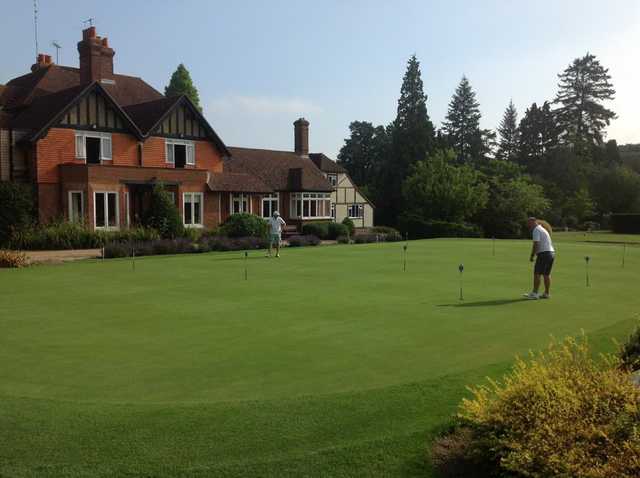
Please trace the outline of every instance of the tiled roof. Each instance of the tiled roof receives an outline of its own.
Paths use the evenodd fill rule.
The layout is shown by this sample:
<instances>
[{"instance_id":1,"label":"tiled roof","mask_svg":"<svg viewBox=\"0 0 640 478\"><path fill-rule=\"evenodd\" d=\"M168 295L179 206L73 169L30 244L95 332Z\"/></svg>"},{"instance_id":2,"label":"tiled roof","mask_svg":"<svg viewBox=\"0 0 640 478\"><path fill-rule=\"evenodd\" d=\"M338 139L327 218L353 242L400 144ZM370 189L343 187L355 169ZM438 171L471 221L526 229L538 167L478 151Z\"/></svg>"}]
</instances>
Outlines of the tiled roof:
<instances>
[{"instance_id":1,"label":"tiled roof","mask_svg":"<svg viewBox=\"0 0 640 478\"><path fill-rule=\"evenodd\" d=\"M18 130L25 129L38 131L45 127L51 120L63 110L79 95L90 85L76 85L76 86L47 95L36 98L32 101L29 107L25 108L12 119L11 123L11 127Z\"/></svg>"},{"instance_id":2,"label":"tiled roof","mask_svg":"<svg viewBox=\"0 0 640 478\"><path fill-rule=\"evenodd\" d=\"M309 157L314 164L322 171L328 173L346 173L347 171L340 165L328 157L323 153L310 153Z\"/></svg>"},{"instance_id":3,"label":"tiled roof","mask_svg":"<svg viewBox=\"0 0 640 478\"><path fill-rule=\"evenodd\" d=\"M267 193L274 191L268 186L259 178L251 174L244 172L236 173L226 171L222 173L214 173L210 175L207 183L211 191L237 192L256 193Z\"/></svg>"},{"instance_id":4,"label":"tiled roof","mask_svg":"<svg viewBox=\"0 0 640 478\"><path fill-rule=\"evenodd\" d=\"M147 134L157 123L180 99L180 96L169 98L164 97L153 101L125 106L123 109L131 118L139 128L143 134Z\"/></svg>"},{"instance_id":5,"label":"tiled roof","mask_svg":"<svg viewBox=\"0 0 640 478\"><path fill-rule=\"evenodd\" d=\"M17 108L28 104L39 96L48 95L80 84L80 70L76 68L52 64L37 69L33 72L13 79L7 83L6 88L0 100L0 104L8 108ZM137 77L115 74L114 78L115 84L100 83L104 87L120 106L124 106L151 101L163 98L163 95L141 79Z\"/></svg>"},{"instance_id":6,"label":"tiled roof","mask_svg":"<svg viewBox=\"0 0 640 478\"><path fill-rule=\"evenodd\" d=\"M293 152L234 147L230 147L231 159L225 163L225 169L235 171L247 171L259 177L275 191L308 191L329 192L334 189L310 159L301 156Z\"/></svg>"}]
</instances>

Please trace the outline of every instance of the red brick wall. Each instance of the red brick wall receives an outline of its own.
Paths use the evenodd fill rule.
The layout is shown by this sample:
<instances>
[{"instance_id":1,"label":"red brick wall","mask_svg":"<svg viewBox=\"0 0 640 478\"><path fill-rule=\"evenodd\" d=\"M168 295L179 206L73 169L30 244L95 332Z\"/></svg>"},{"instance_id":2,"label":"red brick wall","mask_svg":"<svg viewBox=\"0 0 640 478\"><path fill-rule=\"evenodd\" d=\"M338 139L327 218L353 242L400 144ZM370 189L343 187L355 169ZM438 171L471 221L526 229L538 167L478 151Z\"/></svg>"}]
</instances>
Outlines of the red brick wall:
<instances>
[{"instance_id":1,"label":"red brick wall","mask_svg":"<svg viewBox=\"0 0 640 478\"><path fill-rule=\"evenodd\" d=\"M73 130L69 129L54 129L49 130L46 136L38 141L36 146L37 150L37 163L36 178L38 183L55 183L59 182L59 174L58 165L67 162L81 162L75 159L75 134Z\"/></svg>"},{"instance_id":2,"label":"red brick wall","mask_svg":"<svg viewBox=\"0 0 640 478\"><path fill-rule=\"evenodd\" d=\"M62 212L60 194L60 186L57 184L47 183L38 184L37 193L38 191L38 218L41 223L45 224L53 221L63 216Z\"/></svg>"},{"instance_id":3,"label":"red brick wall","mask_svg":"<svg viewBox=\"0 0 640 478\"><path fill-rule=\"evenodd\" d=\"M166 162L165 139L160 137L150 137L143 143L143 166L148 167L159 167L164 168L171 166Z\"/></svg>"}]
</instances>

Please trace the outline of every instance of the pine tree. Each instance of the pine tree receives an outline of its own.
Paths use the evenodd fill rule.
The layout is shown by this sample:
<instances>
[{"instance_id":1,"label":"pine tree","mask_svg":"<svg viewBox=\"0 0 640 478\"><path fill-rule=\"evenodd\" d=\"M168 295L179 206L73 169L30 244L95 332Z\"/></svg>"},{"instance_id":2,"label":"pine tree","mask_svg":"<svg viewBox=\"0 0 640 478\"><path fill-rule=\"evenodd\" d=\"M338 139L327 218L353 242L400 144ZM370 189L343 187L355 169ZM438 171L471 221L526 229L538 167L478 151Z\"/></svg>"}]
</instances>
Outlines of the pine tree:
<instances>
[{"instance_id":1,"label":"pine tree","mask_svg":"<svg viewBox=\"0 0 640 478\"><path fill-rule=\"evenodd\" d=\"M611 120L616 118L616 114L603 106L602 102L614 99L615 91L610 81L611 77L594 55L587 53L584 57L578 58L559 75L558 93L554 102L560 105L556 112L559 124L564 142L575 147L578 154L587 153L592 145L602 145L605 127L609 125Z\"/></svg>"},{"instance_id":2,"label":"pine tree","mask_svg":"<svg viewBox=\"0 0 640 478\"><path fill-rule=\"evenodd\" d=\"M499 138L500 136L498 148L496 155L497 159L506 160L514 160L517 155L519 140L519 134L517 122L517 111L512 101L511 100L504 113L503 118L498 128Z\"/></svg>"},{"instance_id":3,"label":"pine tree","mask_svg":"<svg viewBox=\"0 0 640 478\"><path fill-rule=\"evenodd\" d=\"M403 201L401 190L402 184L409 173L410 167L416 163L425 159L433 147L435 140L435 131L432 123L429 118L426 104L427 96L424 92L420 68L420 64L414 54L409 60L401 89L396 118L389 129L391 133L391 150L384 168L382 172L385 179L382 192L383 208L380 219L386 224L395 225L402 209Z\"/></svg>"},{"instance_id":4,"label":"pine tree","mask_svg":"<svg viewBox=\"0 0 640 478\"><path fill-rule=\"evenodd\" d=\"M443 129L448 137L449 143L456 153L459 162L467 162L482 152L483 148L483 133L480 129L480 124L481 115L475 93L472 88L466 76L463 76L449 104L446 120L443 124Z\"/></svg>"},{"instance_id":5,"label":"pine tree","mask_svg":"<svg viewBox=\"0 0 640 478\"><path fill-rule=\"evenodd\" d=\"M202 110L197 89L194 85L189 72L182 63L178 65L176 70L172 75L169 84L165 88L165 96L172 97L183 95L187 96L199 110Z\"/></svg>"},{"instance_id":6,"label":"pine tree","mask_svg":"<svg viewBox=\"0 0 640 478\"><path fill-rule=\"evenodd\" d=\"M362 187L366 186L370 190L375 187L376 180L383 163L388 154L388 146L389 140L387 132L383 126L374 126L371 122L355 121L349 125L350 137L345 139L345 143L338 155L338 163L346 168L354 182Z\"/></svg>"},{"instance_id":7,"label":"pine tree","mask_svg":"<svg viewBox=\"0 0 640 478\"><path fill-rule=\"evenodd\" d=\"M539 172L543 166L543 161L548 154L558 145L558 127L556 123L556 119L550 107L550 103L546 102L539 108L535 102L526 110L518 128L518 147L517 160L526 167L532 173Z\"/></svg>"}]
</instances>

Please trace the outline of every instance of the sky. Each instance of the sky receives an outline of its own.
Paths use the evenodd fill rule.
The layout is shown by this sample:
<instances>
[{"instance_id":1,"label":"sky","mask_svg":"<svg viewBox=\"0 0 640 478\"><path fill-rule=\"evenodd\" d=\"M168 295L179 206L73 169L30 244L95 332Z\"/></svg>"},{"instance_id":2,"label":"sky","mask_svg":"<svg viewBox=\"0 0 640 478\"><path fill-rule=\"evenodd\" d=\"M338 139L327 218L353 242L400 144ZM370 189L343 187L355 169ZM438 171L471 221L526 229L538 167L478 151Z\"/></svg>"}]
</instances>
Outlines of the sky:
<instances>
[{"instance_id":1,"label":"sky","mask_svg":"<svg viewBox=\"0 0 640 478\"><path fill-rule=\"evenodd\" d=\"M54 40L61 44L60 64L78 66L77 44L86 19L93 18L99 36L106 36L115 52L115 72L141 77L162 93L178 63L185 63L198 89L205 116L226 145L288 150L293 149L293 121L302 116L310 121L310 149L335 158L349 133L348 125L356 120L386 125L394 119L403 75L410 55L415 54L420 62L429 115L438 127L444 119L451 96L463 75L468 77L480 103L483 128L496 128L510 99L514 101L520 116L531 103L553 99L557 90L557 75L577 57L591 51L609 71L618 94L607 106L619 114L608 129L608 137L621 143L640 142L640 1L634 0L539 0L535 2L496 0L401 1L355 0L289 1L89 0L38 0L38 28L39 52L55 55ZM0 84L27 72L36 57L32 0L0 0Z\"/></svg>"}]
</instances>

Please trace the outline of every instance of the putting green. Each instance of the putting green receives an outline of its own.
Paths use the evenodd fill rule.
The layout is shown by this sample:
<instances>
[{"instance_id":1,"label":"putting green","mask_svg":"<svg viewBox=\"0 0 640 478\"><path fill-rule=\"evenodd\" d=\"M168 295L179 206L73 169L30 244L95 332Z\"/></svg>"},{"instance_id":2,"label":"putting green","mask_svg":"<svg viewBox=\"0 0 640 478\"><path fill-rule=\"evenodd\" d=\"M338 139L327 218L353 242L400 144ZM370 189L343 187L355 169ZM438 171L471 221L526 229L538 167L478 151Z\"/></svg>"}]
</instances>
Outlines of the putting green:
<instances>
[{"instance_id":1,"label":"putting green","mask_svg":"<svg viewBox=\"0 0 640 478\"><path fill-rule=\"evenodd\" d=\"M635 324L640 310L637 289L640 247L627 247L625 267L621 267L622 247L604 244L559 242L551 301L521 301L521 294L530 289L529 241L496 241L494 257L491 240L435 240L409 242L407 271L403 273L401 243L286 249L280 259L266 259L256 251L246 261L237 253L138 258L134 272L130 260L98 261L0 271L0 365L0 476L109 476L115 474L173 476L315 475L430 474L422 456L426 440L456 407L468 384L504 372L517 354L546 346L550 335L562 336L587 331L599 350L612 350L611 337L624 338ZM458 263L464 263L464 301L460 301ZM585 255L590 255L591 288L585 287Z\"/></svg>"}]
</instances>

